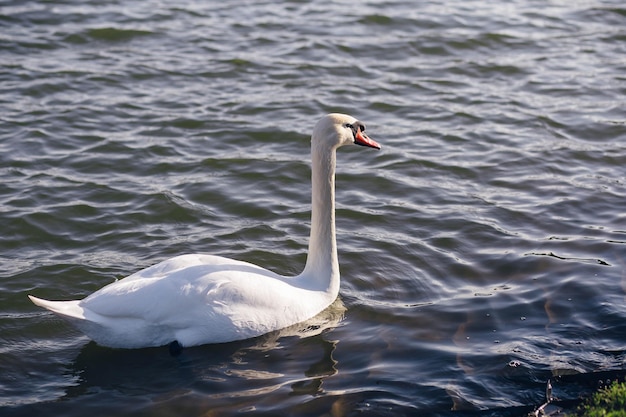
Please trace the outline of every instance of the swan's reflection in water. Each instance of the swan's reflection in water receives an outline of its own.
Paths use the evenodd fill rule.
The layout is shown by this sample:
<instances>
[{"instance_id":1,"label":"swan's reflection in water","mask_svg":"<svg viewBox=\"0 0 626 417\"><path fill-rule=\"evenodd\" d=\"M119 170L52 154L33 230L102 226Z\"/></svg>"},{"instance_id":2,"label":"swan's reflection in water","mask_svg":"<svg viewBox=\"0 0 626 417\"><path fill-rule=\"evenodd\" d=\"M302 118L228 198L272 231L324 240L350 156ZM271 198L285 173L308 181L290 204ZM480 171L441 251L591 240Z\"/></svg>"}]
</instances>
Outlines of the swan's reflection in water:
<instances>
[{"instance_id":1,"label":"swan's reflection in water","mask_svg":"<svg viewBox=\"0 0 626 417\"><path fill-rule=\"evenodd\" d=\"M298 401L296 397L304 395L317 395L323 392L323 380L337 373L337 362L332 358L337 342L326 339L328 331L341 324L346 308L338 298L333 304L317 316L306 322L250 340L216 345L208 345L185 349L180 356L173 357L169 355L167 347L132 350L102 348L91 342L84 347L74 362L70 371L77 379L77 385L67 388L64 400L82 402L89 396L91 401L101 403L102 407L119 410L120 402L125 403L137 413L145 407L146 412L157 403L166 410L211 410L232 411L273 407L277 404L263 404L265 394L284 390L285 397Z\"/></svg>"}]
</instances>

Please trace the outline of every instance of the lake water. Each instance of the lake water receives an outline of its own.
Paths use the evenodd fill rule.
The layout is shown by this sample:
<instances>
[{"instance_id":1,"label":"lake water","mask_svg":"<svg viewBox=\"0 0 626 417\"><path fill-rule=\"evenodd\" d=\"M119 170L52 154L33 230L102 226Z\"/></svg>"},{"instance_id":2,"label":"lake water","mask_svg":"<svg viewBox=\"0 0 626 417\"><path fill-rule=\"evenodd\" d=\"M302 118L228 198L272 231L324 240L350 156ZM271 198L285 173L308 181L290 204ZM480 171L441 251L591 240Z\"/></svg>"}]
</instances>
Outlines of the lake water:
<instances>
[{"instance_id":1,"label":"lake water","mask_svg":"<svg viewBox=\"0 0 626 417\"><path fill-rule=\"evenodd\" d=\"M547 380L551 380L556 407L564 407L608 379L623 378L626 365L626 9L622 0L554 1L242 1L7 1L0 2L0 413L4 416L211 416L215 415L370 416L524 415L544 402ZM306 259L310 205L309 136L317 119L334 110L360 118L383 150L341 149L337 159L337 228L342 280L339 300L303 335L300 327L248 341L191 348L172 358L166 348L119 350L100 347L27 299L27 293L50 299L77 299L140 269L181 253L206 252L247 260L284 274L298 274Z\"/></svg>"}]
</instances>

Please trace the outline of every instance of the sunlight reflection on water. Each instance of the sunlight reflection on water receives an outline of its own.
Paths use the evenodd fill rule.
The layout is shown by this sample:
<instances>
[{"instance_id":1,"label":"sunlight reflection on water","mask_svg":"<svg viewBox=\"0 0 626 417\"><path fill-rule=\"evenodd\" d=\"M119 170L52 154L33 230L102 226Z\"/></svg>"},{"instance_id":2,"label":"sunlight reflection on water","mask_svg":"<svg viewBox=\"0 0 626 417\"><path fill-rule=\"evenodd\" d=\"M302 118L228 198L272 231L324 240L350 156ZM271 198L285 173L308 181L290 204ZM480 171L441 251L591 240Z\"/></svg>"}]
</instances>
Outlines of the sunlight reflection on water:
<instances>
[{"instance_id":1,"label":"sunlight reflection on water","mask_svg":"<svg viewBox=\"0 0 626 417\"><path fill-rule=\"evenodd\" d=\"M7 3L3 8L2 86L0 140L2 242L0 399L3 415L79 415L179 413L336 415L446 415L450 410L521 415L544 401L546 379L553 378L554 392L563 400L579 398L594 374L619 376L624 367L625 224L623 211L625 147L623 33L625 10L617 1L538 4L520 1L500 4L450 1L416 5L390 1L368 4L349 2L227 3L182 2L174 7L157 2L117 3ZM284 274L297 274L304 264L309 222L309 133L321 114L332 111L351 112L385 148L376 156L342 150L338 156L337 221L343 304L305 336L281 333L241 343L193 348L173 359L162 349L127 351L100 348L28 302L26 293L57 299L81 298L108 283L169 257L184 253L209 252L251 261Z\"/></svg>"}]
</instances>

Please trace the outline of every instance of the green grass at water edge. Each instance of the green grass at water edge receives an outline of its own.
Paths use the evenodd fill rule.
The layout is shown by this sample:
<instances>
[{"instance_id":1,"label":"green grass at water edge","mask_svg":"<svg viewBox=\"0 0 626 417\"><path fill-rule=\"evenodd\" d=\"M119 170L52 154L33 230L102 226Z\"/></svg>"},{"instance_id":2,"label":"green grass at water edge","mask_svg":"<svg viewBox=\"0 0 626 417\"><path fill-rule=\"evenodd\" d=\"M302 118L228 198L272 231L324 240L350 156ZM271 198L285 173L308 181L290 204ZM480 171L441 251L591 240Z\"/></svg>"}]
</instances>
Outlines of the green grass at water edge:
<instances>
[{"instance_id":1,"label":"green grass at water edge","mask_svg":"<svg viewBox=\"0 0 626 417\"><path fill-rule=\"evenodd\" d=\"M579 409L577 415L587 417L626 417L626 383L617 381L593 394L591 398L583 405Z\"/></svg>"}]
</instances>

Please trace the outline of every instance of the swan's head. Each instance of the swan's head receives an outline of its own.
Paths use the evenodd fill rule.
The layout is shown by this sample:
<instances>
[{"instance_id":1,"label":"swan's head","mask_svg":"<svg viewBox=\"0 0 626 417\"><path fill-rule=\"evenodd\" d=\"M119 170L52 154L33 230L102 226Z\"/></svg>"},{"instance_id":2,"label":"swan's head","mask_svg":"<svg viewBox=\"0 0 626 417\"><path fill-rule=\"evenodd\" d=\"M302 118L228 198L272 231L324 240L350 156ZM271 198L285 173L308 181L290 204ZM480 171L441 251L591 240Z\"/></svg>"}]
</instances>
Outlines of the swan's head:
<instances>
[{"instance_id":1,"label":"swan's head","mask_svg":"<svg viewBox=\"0 0 626 417\"><path fill-rule=\"evenodd\" d=\"M353 117L348 115L336 113L331 113L321 118L317 123L313 131L312 141L334 148L346 145L353 144L369 147L377 149L381 149L380 145L365 134L365 125Z\"/></svg>"}]
</instances>

